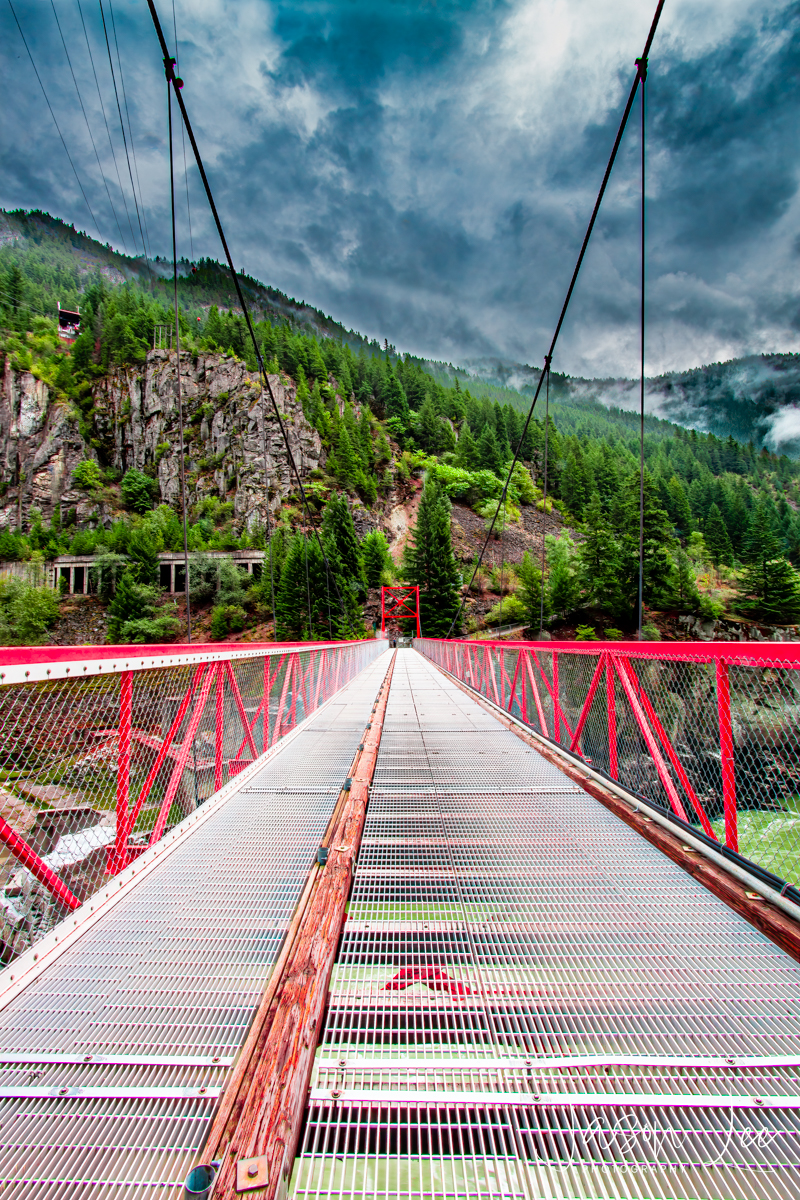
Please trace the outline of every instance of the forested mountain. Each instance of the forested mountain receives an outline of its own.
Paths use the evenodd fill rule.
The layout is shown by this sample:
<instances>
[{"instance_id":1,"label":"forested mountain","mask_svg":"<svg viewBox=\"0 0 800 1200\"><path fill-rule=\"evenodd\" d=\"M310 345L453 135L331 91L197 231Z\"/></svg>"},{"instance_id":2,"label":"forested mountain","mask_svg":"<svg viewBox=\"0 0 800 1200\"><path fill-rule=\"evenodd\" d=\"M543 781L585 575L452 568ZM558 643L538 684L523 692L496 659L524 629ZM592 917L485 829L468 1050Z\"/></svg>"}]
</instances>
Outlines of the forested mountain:
<instances>
[{"instance_id":1,"label":"forested mountain","mask_svg":"<svg viewBox=\"0 0 800 1200\"><path fill-rule=\"evenodd\" d=\"M179 294L186 410L186 455L194 593L214 601L204 551L256 544L269 550L264 577L250 593L232 576L216 597L216 637L267 616L283 636L354 636L370 589L397 573L421 586L427 633L446 633L458 607L460 587L473 576L468 550L458 563L451 545L451 508L495 525L500 572L479 572L465 606L466 630L509 619L538 629L540 607L556 621L580 613L613 636L632 628L638 572L638 416L608 402L616 383L553 378L550 427L545 431L542 405L524 431L532 376L473 371L416 359L362 338L315 311L245 276L258 342L294 437L316 528L313 537L260 397L254 352L226 270L208 261L184 265ZM0 258L0 322L5 367L1 558L50 557L66 550L96 555L99 587L111 604L114 637L164 637L153 586L157 550L181 548L174 392L174 354L152 348L155 329L174 324L168 265L127 259L44 214L6 214ZM800 619L799 464L749 441L697 431L651 415L646 419L645 601L651 610L736 614L774 623ZM425 477L417 524L398 562L388 553L388 519ZM56 302L81 310L81 335L67 348L56 333ZM682 376L680 396L711 396L702 371ZM503 503L503 483L515 449L521 457ZM37 387L37 425L21 414ZM546 532L546 577L543 584L536 565ZM33 499L30 478L55 481Z\"/></svg>"}]
</instances>

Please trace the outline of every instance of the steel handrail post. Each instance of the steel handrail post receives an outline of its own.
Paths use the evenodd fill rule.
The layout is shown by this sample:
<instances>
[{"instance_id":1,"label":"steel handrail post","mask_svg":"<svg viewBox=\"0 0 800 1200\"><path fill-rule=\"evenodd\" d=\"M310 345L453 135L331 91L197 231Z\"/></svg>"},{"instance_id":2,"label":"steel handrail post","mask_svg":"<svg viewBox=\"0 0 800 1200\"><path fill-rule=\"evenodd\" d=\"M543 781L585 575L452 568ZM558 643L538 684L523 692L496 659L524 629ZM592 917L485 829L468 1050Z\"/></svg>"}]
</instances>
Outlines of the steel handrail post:
<instances>
[{"instance_id":1,"label":"steel handrail post","mask_svg":"<svg viewBox=\"0 0 800 1200\"><path fill-rule=\"evenodd\" d=\"M487 665L491 679L495 702L501 708L498 692L497 684L495 676L493 660L491 654L491 649L488 644L485 649L484 660L484 682L486 678Z\"/></svg>"},{"instance_id":2,"label":"steel handrail post","mask_svg":"<svg viewBox=\"0 0 800 1200\"><path fill-rule=\"evenodd\" d=\"M680 782L688 798L695 810L705 833L712 838L717 839L703 806L693 788L682 764L665 730L651 701L639 680L631 659L626 659L625 668L632 677L637 687L638 695L644 709L645 713L677 773Z\"/></svg>"},{"instance_id":3,"label":"steel handrail post","mask_svg":"<svg viewBox=\"0 0 800 1200\"><path fill-rule=\"evenodd\" d=\"M553 685L552 694L554 706L554 740L560 743L560 724L561 712L559 696L558 652L553 649L552 656L552 679Z\"/></svg>"},{"instance_id":4,"label":"steel handrail post","mask_svg":"<svg viewBox=\"0 0 800 1200\"><path fill-rule=\"evenodd\" d=\"M216 673L210 669L204 678L198 699L189 721L185 735L155 823L148 842L149 847L154 845L162 836L173 800L177 792L208 697Z\"/></svg>"},{"instance_id":5,"label":"steel handrail post","mask_svg":"<svg viewBox=\"0 0 800 1200\"><path fill-rule=\"evenodd\" d=\"M554 716L554 740L560 740L555 736L556 720L556 713L564 725L569 736L572 737L572 730L560 706L556 692L548 679L540 661L537 651L530 651L538 668L543 681L553 702ZM558 676L557 663L555 663L554 681L557 686L558 680ZM555 652L553 656L555 661Z\"/></svg>"},{"instance_id":6,"label":"steel handrail post","mask_svg":"<svg viewBox=\"0 0 800 1200\"><path fill-rule=\"evenodd\" d=\"M224 685L225 679L222 662L216 664L215 674L216 678L215 727L214 792L219 791L222 786L222 769L224 725Z\"/></svg>"},{"instance_id":7,"label":"steel handrail post","mask_svg":"<svg viewBox=\"0 0 800 1200\"><path fill-rule=\"evenodd\" d=\"M616 710L616 699L614 673L610 655L606 654L606 683L607 717L609 752L609 773L612 779L618 780L618 756Z\"/></svg>"},{"instance_id":8,"label":"steel handrail post","mask_svg":"<svg viewBox=\"0 0 800 1200\"><path fill-rule=\"evenodd\" d=\"M245 742L249 742L251 752L254 758L258 757L258 751L252 734L252 730L258 717L258 709L251 725L248 721L243 699L230 661L220 662L220 668L228 679L233 699L245 731L245 736L236 758L240 755Z\"/></svg>"},{"instance_id":9,"label":"steel handrail post","mask_svg":"<svg viewBox=\"0 0 800 1200\"><path fill-rule=\"evenodd\" d=\"M545 737L549 736L547 726L546 718L536 680L533 671L531 660L531 652L526 650L526 667L529 679L532 689L536 708L540 724L540 731ZM537 660L537 664L541 672L541 667Z\"/></svg>"},{"instance_id":10,"label":"steel handrail post","mask_svg":"<svg viewBox=\"0 0 800 1200\"><path fill-rule=\"evenodd\" d=\"M731 719L729 665L720 654L715 661L716 671L717 698L722 774L724 820L726 845L730 850L738 851L738 821L736 787L734 749Z\"/></svg>"},{"instance_id":11,"label":"steel handrail post","mask_svg":"<svg viewBox=\"0 0 800 1200\"><path fill-rule=\"evenodd\" d=\"M688 818L673 781L667 769L656 740L650 727L633 683L625 670L625 660L612 655L617 673L643 737L675 814L689 824Z\"/></svg>"},{"instance_id":12,"label":"steel handrail post","mask_svg":"<svg viewBox=\"0 0 800 1200\"><path fill-rule=\"evenodd\" d=\"M130 776L132 723L133 671L124 671L120 678L120 705L118 735L118 765L116 789L116 833L113 851L108 860L106 870L108 874L116 875L127 866L127 833L130 784Z\"/></svg>"},{"instance_id":13,"label":"steel handrail post","mask_svg":"<svg viewBox=\"0 0 800 1200\"><path fill-rule=\"evenodd\" d=\"M285 667L285 671L276 719L274 731L274 740L277 741L282 736L281 732L281 728L286 697L291 677L291 655L287 654L284 659Z\"/></svg>"},{"instance_id":14,"label":"steel handrail post","mask_svg":"<svg viewBox=\"0 0 800 1200\"><path fill-rule=\"evenodd\" d=\"M183 720L190 703L204 673L210 678L213 673L210 663L204 663L196 668L193 680L186 692L168 732L164 739L137 799L128 819L125 838L126 848L143 805L149 794Z\"/></svg>"},{"instance_id":15,"label":"steel handrail post","mask_svg":"<svg viewBox=\"0 0 800 1200\"><path fill-rule=\"evenodd\" d=\"M569 749L575 751L596 692L605 663L606 653L601 651L580 716L574 731ZM579 753L583 756L580 749Z\"/></svg>"},{"instance_id":16,"label":"steel handrail post","mask_svg":"<svg viewBox=\"0 0 800 1200\"><path fill-rule=\"evenodd\" d=\"M58 876L26 841L16 833L4 818L0 817L0 843L6 846L22 865L29 870L34 877L46 887L54 897L73 911L80 906L80 902Z\"/></svg>"},{"instance_id":17,"label":"steel handrail post","mask_svg":"<svg viewBox=\"0 0 800 1200\"><path fill-rule=\"evenodd\" d=\"M520 673L521 663L521 653L518 651L517 656L516 667L513 680L510 686L510 691L508 707L508 712L512 711L517 682ZM524 674L523 677L523 702L520 706L520 709L523 714L523 721L525 708L524 701Z\"/></svg>"},{"instance_id":18,"label":"steel handrail post","mask_svg":"<svg viewBox=\"0 0 800 1200\"><path fill-rule=\"evenodd\" d=\"M290 729L295 727L297 723L296 713L297 707L298 682L299 666L299 656L296 651L292 656L291 667L292 674L290 714L291 722Z\"/></svg>"}]
</instances>

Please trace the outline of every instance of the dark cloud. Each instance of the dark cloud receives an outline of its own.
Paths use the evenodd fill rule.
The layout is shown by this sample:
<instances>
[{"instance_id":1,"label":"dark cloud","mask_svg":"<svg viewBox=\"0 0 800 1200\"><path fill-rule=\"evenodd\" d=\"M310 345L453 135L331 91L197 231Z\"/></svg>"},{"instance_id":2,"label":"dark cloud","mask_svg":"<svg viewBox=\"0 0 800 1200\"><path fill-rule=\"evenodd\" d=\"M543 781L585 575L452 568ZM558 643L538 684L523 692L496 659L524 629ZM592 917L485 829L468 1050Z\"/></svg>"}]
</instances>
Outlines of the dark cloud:
<instances>
[{"instance_id":1,"label":"dark cloud","mask_svg":"<svg viewBox=\"0 0 800 1200\"><path fill-rule=\"evenodd\" d=\"M557 317L651 16L640 0L600 6L593 0L479 2L338 0L182 0L177 7L184 92L238 265L367 333L416 352L454 360L492 353L539 363ZM654 372L751 352L798 349L798 62L800 7L794 0L677 0L667 8L654 48L648 84L648 302L650 366ZM638 358L638 114L635 110L559 346L559 367L586 375L633 372ZM1 204L42 207L88 226L85 208L7 9L0 12L6 87ZM164 79L144 5L117 0L114 9L153 254L168 249ZM105 240L119 241L48 5L38 0L14 0ZM62 22L119 216L122 206L77 11L64 4ZM122 153L102 32L93 6L84 5L110 125ZM220 253L194 170L190 174L195 255ZM181 213L181 243L188 243L187 224ZM168 33L172 11L161 5Z\"/></svg>"}]
</instances>

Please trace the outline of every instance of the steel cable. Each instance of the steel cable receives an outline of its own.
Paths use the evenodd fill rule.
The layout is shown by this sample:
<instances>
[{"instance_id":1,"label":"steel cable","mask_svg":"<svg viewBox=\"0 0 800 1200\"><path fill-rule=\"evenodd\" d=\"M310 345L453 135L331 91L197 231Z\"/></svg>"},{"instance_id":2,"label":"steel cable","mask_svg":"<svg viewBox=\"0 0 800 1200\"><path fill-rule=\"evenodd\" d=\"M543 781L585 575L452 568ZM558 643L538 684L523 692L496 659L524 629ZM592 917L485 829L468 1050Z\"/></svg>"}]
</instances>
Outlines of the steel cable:
<instances>
[{"instance_id":1,"label":"steel cable","mask_svg":"<svg viewBox=\"0 0 800 1200\"><path fill-rule=\"evenodd\" d=\"M587 228L545 361L552 361L554 351L572 297L610 176L636 95L640 82L639 60L637 59L637 73L629 94L603 178ZM545 373L544 368L540 374L535 393L506 478L506 487L510 482L544 381ZM463 610L466 599L483 558L497 518L498 509L495 513L479 556L472 578L446 636L450 638ZM641 59L646 62L664 5L665 0L659 0Z\"/></svg>"},{"instance_id":2,"label":"steel cable","mask_svg":"<svg viewBox=\"0 0 800 1200\"><path fill-rule=\"evenodd\" d=\"M101 237L100 228L93 212L60 128L43 83L37 68L30 48L23 32L11 0L7 0L33 69L62 144L96 230L99 238Z\"/></svg>"},{"instance_id":3,"label":"steel cable","mask_svg":"<svg viewBox=\"0 0 800 1200\"><path fill-rule=\"evenodd\" d=\"M85 108L61 26L55 5L54 0L51 0L51 5L68 64L91 143L104 185L111 209L124 248L127 255L127 248L118 218L110 194L108 183L104 174Z\"/></svg>"},{"instance_id":4,"label":"steel cable","mask_svg":"<svg viewBox=\"0 0 800 1200\"><path fill-rule=\"evenodd\" d=\"M103 101L91 46L88 38L88 34L80 0L76 0L77 5L80 16L87 48L94 77L99 101L115 168L118 184L124 207L132 239L132 244L135 251L135 236L126 197L122 185L119 169Z\"/></svg>"},{"instance_id":5,"label":"steel cable","mask_svg":"<svg viewBox=\"0 0 800 1200\"><path fill-rule=\"evenodd\" d=\"M250 314L232 258L194 133L170 60L170 56L157 12L153 0L148 0L148 5L162 51L167 76L172 85L189 138L204 188L231 274L232 279L254 349L259 368L282 434L287 453L287 458L298 484L303 505L324 559L329 578L333 583L343 615L346 616L346 608L334 574L331 570L324 546L318 532L314 527L306 494L290 444L287 431L265 368L262 351L257 339Z\"/></svg>"}]
</instances>

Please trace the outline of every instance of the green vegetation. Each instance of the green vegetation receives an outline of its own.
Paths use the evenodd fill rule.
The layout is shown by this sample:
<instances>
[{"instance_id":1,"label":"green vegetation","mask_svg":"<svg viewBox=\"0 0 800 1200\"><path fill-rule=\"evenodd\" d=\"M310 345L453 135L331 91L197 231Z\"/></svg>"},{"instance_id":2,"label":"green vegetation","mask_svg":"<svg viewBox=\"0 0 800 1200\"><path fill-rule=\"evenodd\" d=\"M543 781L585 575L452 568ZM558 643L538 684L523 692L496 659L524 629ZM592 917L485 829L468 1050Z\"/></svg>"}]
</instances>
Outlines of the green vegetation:
<instances>
[{"instance_id":1,"label":"green vegetation","mask_svg":"<svg viewBox=\"0 0 800 1200\"><path fill-rule=\"evenodd\" d=\"M356 500L370 508L393 492L406 499L419 476L426 477L419 522L401 570L408 582L421 582L425 631L446 631L459 602L460 572L449 539L449 502L469 504L500 537L521 527L525 505L544 509L545 429L537 416L522 435L530 396L491 381L371 343L304 305L243 276L260 349L270 371L296 381L299 405L321 438L326 463L306 482L310 505L326 554L307 530L301 536L299 497L288 497L259 583L218 588L194 565L191 584L197 603L214 603L213 636L224 637L256 618L274 617L283 637L356 636L367 591L395 575L383 534L374 533L358 544L350 513ZM18 239L0 248L0 346L16 367L32 371L78 413L86 451L73 480L90 502L122 504L129 514L104 527L98 514L78 529L72 513L48 527L33 513L28 529L0 531L0 559L49 558L64 552L95 555L102 594L110 599L125 570L132 572L124 590L157 586L157 552L182 550L183 529L179 514L159 501L154 467L115 472L107 439L94 407L93 386L113 366L139 371L158 325L173 325L168 264L129 260L42 213L11 213L5 218ZM800 466L785 456L648 417L645 423L644 601L648 607L713 616L725 612L774 624L800 620ZM547 539L544 615L633 627L638 587L638 416L599 404L591 387L553 375L548 439L548 506L570 530ZM233 356L254 371L256 360L229 276L218 263L180 264L181 339L188 353ZM206 496L190 513L188 540L192 554L268 545L265 530L236 524L227 496ZM503 601L487 619L501 622L511 613L538 629L541 591L538 568L527 555L502 575ZM56 332L57 303L81 310L81 333L68 353ZM213 406L198 404L187 422L190 441L213 415ZM199 459L199 473L224 467L224 454ZM520 459L504 498L505 474L516 450ZM114 621L118 632L132 620L154 620L146 612ZM156 448L156 462L171 450L166 442ZM501 582L480 576L496 593ZM139 592L139 609L151 603Z\"/></svg>"},{"instance_id":2,"label":"green vegetation","mask_svg":"<svg viewBox=\"0 0 800 1200\"><path fill-rule=\"evenodd\" d=\"M21 578L13 577L0 580L0 645L36 645L46 642L48 632L56 623L59 613L57 597L51 589L36 587Z\"/></svg>"}]
</instances>

